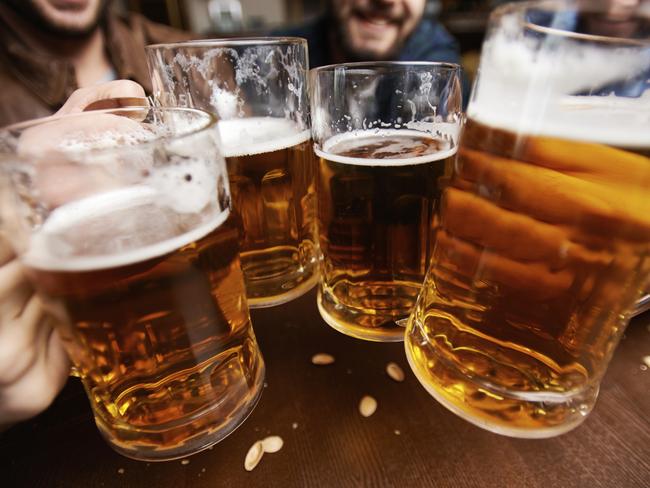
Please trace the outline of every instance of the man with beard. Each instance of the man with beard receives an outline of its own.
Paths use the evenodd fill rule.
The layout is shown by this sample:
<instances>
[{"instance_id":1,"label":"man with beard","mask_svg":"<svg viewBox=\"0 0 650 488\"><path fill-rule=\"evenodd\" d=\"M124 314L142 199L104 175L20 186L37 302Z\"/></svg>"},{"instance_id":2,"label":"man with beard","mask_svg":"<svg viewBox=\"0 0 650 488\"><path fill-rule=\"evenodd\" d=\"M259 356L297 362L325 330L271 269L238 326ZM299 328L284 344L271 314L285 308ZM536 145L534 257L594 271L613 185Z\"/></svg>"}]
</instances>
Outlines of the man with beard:
<instances>
[{"instance_id":1,"label":"man with beard","mask_svg":"<svg viewBox=\"0 0 650 488\"><path fill-rule=\"evenodd\" d=\"M426 0L330 0L325 14L312 23L293 29L286 30L280 34L307 38L309 45L310 67L344 62L389 60L402 61L433 61L458 62L460 58L457 43L441 24L434 20L424 18Z\"/></svg>"},{"instance_id":2,"label":"man with beard","mask_svg":"<svg viewBox=\"0 0 650 488\"><path fill-rule=\"evenodd\" d=\"M118 79L131 80L140 84L149 93L151 88L144 52L144 45L159 42L171 42L188 38L187 34L151 22L134 13L123 19L111 11L110 0L0 0L0 126L34 118L50 115L61 107L75 89L93 86L102 82ZM141 88L134 83L124 82L116 91L122 96L145 96Z\"/></svg>"}]
</instances>

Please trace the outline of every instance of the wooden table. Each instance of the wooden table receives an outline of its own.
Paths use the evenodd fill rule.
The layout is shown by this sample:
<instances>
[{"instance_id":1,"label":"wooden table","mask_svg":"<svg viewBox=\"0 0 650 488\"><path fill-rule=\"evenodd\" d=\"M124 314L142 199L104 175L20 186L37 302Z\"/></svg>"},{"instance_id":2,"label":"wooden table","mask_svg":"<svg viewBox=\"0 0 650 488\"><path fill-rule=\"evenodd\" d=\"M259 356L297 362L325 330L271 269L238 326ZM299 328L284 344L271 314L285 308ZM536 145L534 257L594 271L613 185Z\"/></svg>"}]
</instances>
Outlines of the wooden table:
<instances>
[{"instance_id":1,"label":"wooden table","mask_svg":"<svg viewBox=\"0 0 650 488\"><path fill-rule=\"evenodd\" d=\"M604 379L598 405L584 424L572 432L550 440L520 440L497 436L477 428L440 407L421 387L406 365L402 344L375 344L348 338L327 327L319 317L312 292L288 305L252 312L254 325L266 361L268 385L256 410L238 430L221 443L186 460L161 463L136 462L116 454L103 442L95 427L86 399L78 380L72 378L53 406L38 418L15 427L0 436L0 486L75 487L274 487L387 486L414 487L537 487L544 488L587 487L650 487L650 370L643 366L642 357L650 354L650 314L632 321ZM266 454L255 470L247 473L242 465L249 446L269 434L282 435L285 447L276 454ZM377 397L379 408L371 418L361 418L356 406L364 393ZM399 363L408 374L404 383L397 383L386 377L385 366L390 360ZM329 352L337 358L333 365L316 367L309 360L317 352Z\"/></svg>"}]
</instances>

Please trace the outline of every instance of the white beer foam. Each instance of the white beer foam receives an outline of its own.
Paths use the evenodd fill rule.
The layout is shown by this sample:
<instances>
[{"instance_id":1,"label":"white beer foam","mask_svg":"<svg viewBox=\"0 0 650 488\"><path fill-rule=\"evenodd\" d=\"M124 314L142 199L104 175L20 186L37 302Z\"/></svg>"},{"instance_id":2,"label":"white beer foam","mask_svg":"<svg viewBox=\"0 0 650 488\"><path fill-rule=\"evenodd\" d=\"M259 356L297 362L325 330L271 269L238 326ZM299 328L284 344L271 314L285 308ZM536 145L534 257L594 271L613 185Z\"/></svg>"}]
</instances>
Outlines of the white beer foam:
<instances>
[{"instance_id":1,"label":"white beer foam","mask_svg":"<svg viewBox=\"0 0 650 488\"><path fill-rule=\"evenodd\" d=\"M219 88L219 87L214 80L207 80L212 89L212 93L210 96L210 103L214 108L221 119L231 119L236 117L240 110L241 101L236 94L224 89Z\"/></svg>"},{"instance_id":2,"label":"white beer foam","mask_svg":"<svg viewBox=\"0 0 650 488\"><path fill-rule=\"evenodd\" d=\"M322 150L315 146L314 150L317 156L332 161L344 164L363 166L376 166L389 167L424 164L444 159L455 154L457 150L456 143L459 125L447 123L432 123L432 133L406 129L375 129L354 131L335 135L324 142ZM362 138L372 138L393 137L396 136L413 136L418 138L427 137L434 139L440 139L444 138L453 141L449 149L421 156L408 158L387 158L383 159L371 158L360 158L340 155L330 152L334 146L340 146L348 141L352 142L351 147L355 146L353 141Z\"/></svg>"},{"instance_id":3,"label":"white beer foam","mask_svg":"<svg viewBox=\"0 0 650 488\"><path fill-rule=\"evenodd\" d=\"M638 48L604 49L577 43L565 38L549 38L540 50L532 39L508 37L508 28L515 29L506 18L502 27L505 31L495 35L485 43L482 52L478 83L467 111L469 117L484 124L516 132L630 147L648 147L650 139L650 89L638 98L615 96L581 96L577 94L607 86L622 78L640 75L650 67L650 53L647 49L643 52Z\"/></svg>"},{"instance_id":4,"label":"white beer foam","mask_svg":"<svg viewBox=\"0 0 650 488\"><path fill-rule=\"evenodd\" d=\"M185 214L197 214L209 205L217 200L217 191L216 186L219 170L210 160L213 156L206 154L207 161L201 157L178 158L170 165L162 169L155 168L146 179L146 183L156 189L160 199L165 201L166 205L178 213ZM224 170L224 183L228 183ZM177 196L180 191L183 197Z\"/></svg>"},{"instance_id":5,"label":"white beer foam","mask_svg":"<svg viewBox=\"0 0 650 488\"><path fill-rule=\"evenodd\" d=\"M156 139L157 135L140 128L136 133L136 131L127 133L120 131L103 131L99 134L95 134L91 132L87 134L70 135L59 141L56 148L65 151L81 151L114 148L120 148L124 146L133 146Z\"/></svg>"},{"instance_id":6,"label":"white beer foam","mask_svg":"<svg viewBox=\"0 0 650 488\"><path fill-rule=\"evenodd\" d=\"M218 123L224 155L226 157L240 157L276 151L302 143L310 139L310 130L302 130L292 121L287 119L271 117L250 117L238 119L223 120Z\"/></svg>"},{"instance_id":7,"label":"white beer foam","mask_svg":"<svg viewBox=\"0 0 650 488\"><path fill-rule=\"evenodd\" d=\"M57 118L39 125L28 128L21 134L18 144L18 154L29 156L38 156L53 151L59 151L65 153L72 153L93 150L101 150L115 148L119 149L125 146L134 146L154 140L160 136L160 132L157 127L151 126L144 127L139 123L128 118L110 114L88 112L71 118Z\"/></svg>"},{"instance_id":8,"label":"white beer foam","mask_svg":"<svg viewBox=\"0 0 650 488\"><path fill-rule=\"evenodd\" d=\"M101 219L119 211L130 210L137 212L149 205L155 208L158 215L157 199L161 195L154 189L146 186L138 185L91 196L62 206L54 210L41 228L32 236L29 248L23 257L23 263L29 267L42 270L76 272L106 269L129 265L165 255L202 238L214 230L226 220L230 212L228 208L218 212L214 212L211 219L188 232L176 236L173 228L167 225L155 230L169 236L154 244L136 245L138 227L133 229L134 233L127 235L115 235L110 225L106 226L106 240L127 239L126 249L121 252L107 253L96 255L71 255L71 249L59 236L73 235L81 229L95 224Z\"/></svg>"}]
</instances>

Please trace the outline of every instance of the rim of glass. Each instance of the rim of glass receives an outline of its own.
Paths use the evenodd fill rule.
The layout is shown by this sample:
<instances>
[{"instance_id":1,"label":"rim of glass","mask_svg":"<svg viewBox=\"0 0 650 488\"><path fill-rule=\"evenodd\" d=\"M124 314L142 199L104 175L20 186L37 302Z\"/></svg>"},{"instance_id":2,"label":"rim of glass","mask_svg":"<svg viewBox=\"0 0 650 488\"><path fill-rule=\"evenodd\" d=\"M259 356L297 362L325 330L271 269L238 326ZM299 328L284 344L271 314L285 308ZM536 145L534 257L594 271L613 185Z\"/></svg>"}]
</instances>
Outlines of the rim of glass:
<instances>
[{"instance_id":1,"label":"rim of glass","mask_svg":"<svg viewBox=\"0 0 650 488\"><path fill-rule=\"evenodd\" d=\"M508 3L500 6L494 9L490 16L490 22L506 15L521 13L533 7L544 8L558 12L568 12L572 11L585 12L602 12L603 8L591 8L587 5L580 6L573 0L527 0L527 1ZM626 37L618 37L590 34L586 34L557 28L538 25L519 19L520 24L528 29L542 33L550 34L578 40L595 42L605 44L624 44L638 46L650 46L650 37L637 39ZM640 12L639 6L637 6L634 12ZM650 23L650 15L644 16Z\"/></svg>"},{"instance_id":2,"label":"rim of glass","mask_svg":"<svg viewBox=\"0 0 650 488\"><path fill-rule=\"evenodd\" d=\"M178 133L157 135L150 139L133 144L102 147L92 147L81 149L61 151L65 154L93 154L126 151L154 146L164 142L171 142L184 139L217 127L217 117L209 112L193 108L183 107L167 107L133 106L96 110L58 115L54 115L25 121L0 128L0 140L4 136L13 137L12 131L21 131L47 123L69 119L87 117L98 114L118 115L136 112L147 114L152 111L160 113L164 112L193 113L205 118L205 122L201 121L200 125ZM0 146L0 156L18 156L15 152L3 150Z\"/></svg>"},{"instance_id":3,"label":"rim of glass","mask_svg":"<svg viewBox=\"0 0 650 488\"><path fill-rule=\"evenodd\" d=\"M144 50L152 51L158 49L164 49L190 47L221 47L244 46L253 46L257 45L262 46L301 44L307 45L307 40L301 37L283 36L262 36L260 37L217 38L213 39L202 39L183 41L168 43L159 43L147 45Z\"/></svg>"},{"instance_id":4,"label":"rim of glass","mask_svg":"<svg viewBox=\"0 0 650 488\"><path fill-rule=\"evenodd\" d=\"M404 67L402 68L415 67L437 68L443 71L460 71L461 67L458 63L430 61L366 61L362 62L356 62L332 64L314 68L310 71L314 73L329 71L334 71L341 68L351 71L374 68Z\"/></svg>"}]
</instances>

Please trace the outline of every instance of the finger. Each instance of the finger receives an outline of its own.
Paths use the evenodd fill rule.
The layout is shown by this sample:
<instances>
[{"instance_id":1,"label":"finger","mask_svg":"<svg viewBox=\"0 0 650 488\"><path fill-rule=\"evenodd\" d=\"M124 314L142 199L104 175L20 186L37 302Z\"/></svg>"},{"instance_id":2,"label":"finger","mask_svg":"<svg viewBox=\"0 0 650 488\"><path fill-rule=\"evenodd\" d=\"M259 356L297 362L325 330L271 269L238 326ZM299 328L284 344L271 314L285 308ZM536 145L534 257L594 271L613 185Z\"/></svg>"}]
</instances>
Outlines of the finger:
<instances>
[{"instance_id":1,"label":"finger","mask_svg":"<svg viewBox=\"0 0 650 488\"><path fill-rule=\"evenodd\" d=\"M500 205L549 223L575 227L576 231L598 235L620 236L637 241L647 242L650 238L650 202L643 188L626 185L613 186L586 180L542 167L463 148L459 151L458 170L461 178L487 189L491 195ZM576 215L580 215L580 225L576 227Z\"/></svg>"},{"instance_id":2,"label":"finger","mask_svg":"<svg viewBox=\"0 0 650 488\"><path fill-rule=\"evenodd\" d=\"M599 144L539 136L521 139L513 134L495 131L486 136L486 126L471 124L464 129L463 140L466 146L481 150L486 149L488 145L496 149L498 154L512 156L512 151L505 148L519 147L517 154L518 159L565 174L572 175L584 180L605 182L609 184L618 184L647 187L649 177L647 169L648 158L625 150L609 147Z\"/></svg>"},{"instance_id":3,"label":"finger","mask_svg":"<svg viewBox=\"0 0 650 488\"><path fill-rule=\"evenodd\" d=\"M648 172L648 158L631 152L598 144L559 140L553 138L539 137L528 140L522 155L522 159L532 161L536 164L587 180L601 182L608 184L616 184L646 187L650 184Z\"/></svg>"},{"instance_id":4,"label":"finger","mask_svg":"<svg viewBox=\"0 0 650 488\"><path fill-rule=\"evenodd\" d=\"M447 233L479 246L491 249L519 261L543 261L554 270L573 262L594 267L607 266L612 259L611 253L591 249L571 240L572 235L566 228L541 222L526 215L504 209L477 195L451 187L445 193L441 209L442 225Z\"/></svg>"},{"instance_id":5,"label":"finger","mask_svg":"<svg viewBox=\"0 0 650 488\"><path fill-rule=\"evenodd\" d=\"M27 301L32 294L32 290L24 275L21 263L15 259L0 267L0 330L12 325L14 320L19 317Z\"/></svg>"},{"instance_id":6,"label":"finger","mask_svg":"<svg viewBox=\"0 0 650 488\"><path fill-rule=\"evenodd\" d=\"M144 90L138 83L128 80L117 80L106 83L90 87L82 88L75 91L57 113L57 115L63 115L71 113L76 113L84 111L88 105L101 100L116 98L139 98L141 99L146 97Z\"/></svg>"},{"instance_id":7,"label":"finger","mask_svg":"<svg viewBox=\"0 0 650 488\"><path fill-rule=\"evenodd\" d=\"M0 390L0 424L7 424L20 421L36 415L46 409L52 402L64 385L69 374L70 365L57 332L53 330L51 334L44 337L35 363L13 384Z\"/></svg>"},{"instance_id":8,"label":"finger","mask_svg":"<svg viewBox=\"0 0 650 488\"><path fill-rule=\"evenodd\" d=\"M13 259L15 255L12 248L7 240L0 234L0 266L4 265Z\"/></svg>"},{"instance_id":9,"label":"finger","mask_svg":"<svg viewBox=\"0 0 650 488\"><path fill-rule=\"evenodd\" d=\"M440 267L452 270L460 275L471 278L476 281L500 284L516 295L524 295L533 300L549 300L557 297L566 292L574 282L574 273L570 270L563 269L558 271L553 271L542 262L524 263L513 260L486 250L482 250L467 242L453 237L442 231L437 233L435 252L432 260Z\"/></svg>"},{"instance_id":10,"label":"finger","mask_svg":"<svg viewBox=\"0 0 650 488\"><path fill-rule=\"evenodd\" d=\"M10 385L18 381L37 362L39 354L43 353L43 346L52 329L50 322L46 318L41 302L35 295L28 299L20 317L13 319L9 319L5 316L0 319L5 323L0 332L0 386Z\"/></svg>"},{"instance_id":11,"label":"finger","mask_svg":"<svg viewBox=\"0 0 650 488\"><path fill-rule=\"evenodd\" d=\"M117 98L110 98L99 100L92 102L85 107L84 111L102 110L113 109L128 107L148 107L149 104L147 98L131 97L119 97Z\"/></svg>"},{"instance_id":12,"label":"finger","mask_svg":"<svg viewBox=\"0 0 650 488\"><path fill-rule=\"evenodd\" d=\"M22 133L17 146L17 153L26 158L30 158L34 170L31 178L40 203L44 204L49 208L54 208L73 200L119 187L122 183L110 164L90 164L97 158L102 158L91 153L82 162L78 161L79 155L74 152L66 153L66 148L75 147L84 148L110 146L114 144L123 144L122 139L134 140L151 138L151 134L136 121L129 118L107 113L89 112L69 118L61 118L27 129Z\"/></svg>"},{"instance_id":13,"label":"finger","mask_svg":"<svg viewBox=\"0 0 650 488\"><path fill-rule=\"evenodd\" d=\"M47 340L46 347L45 364L48 368L50 380L53 384L54 388L54 395L56 395L64 386L70 374L72 364L66 351L57 329L53 328L51 333Z\"/></svg>"}]
</instances>

